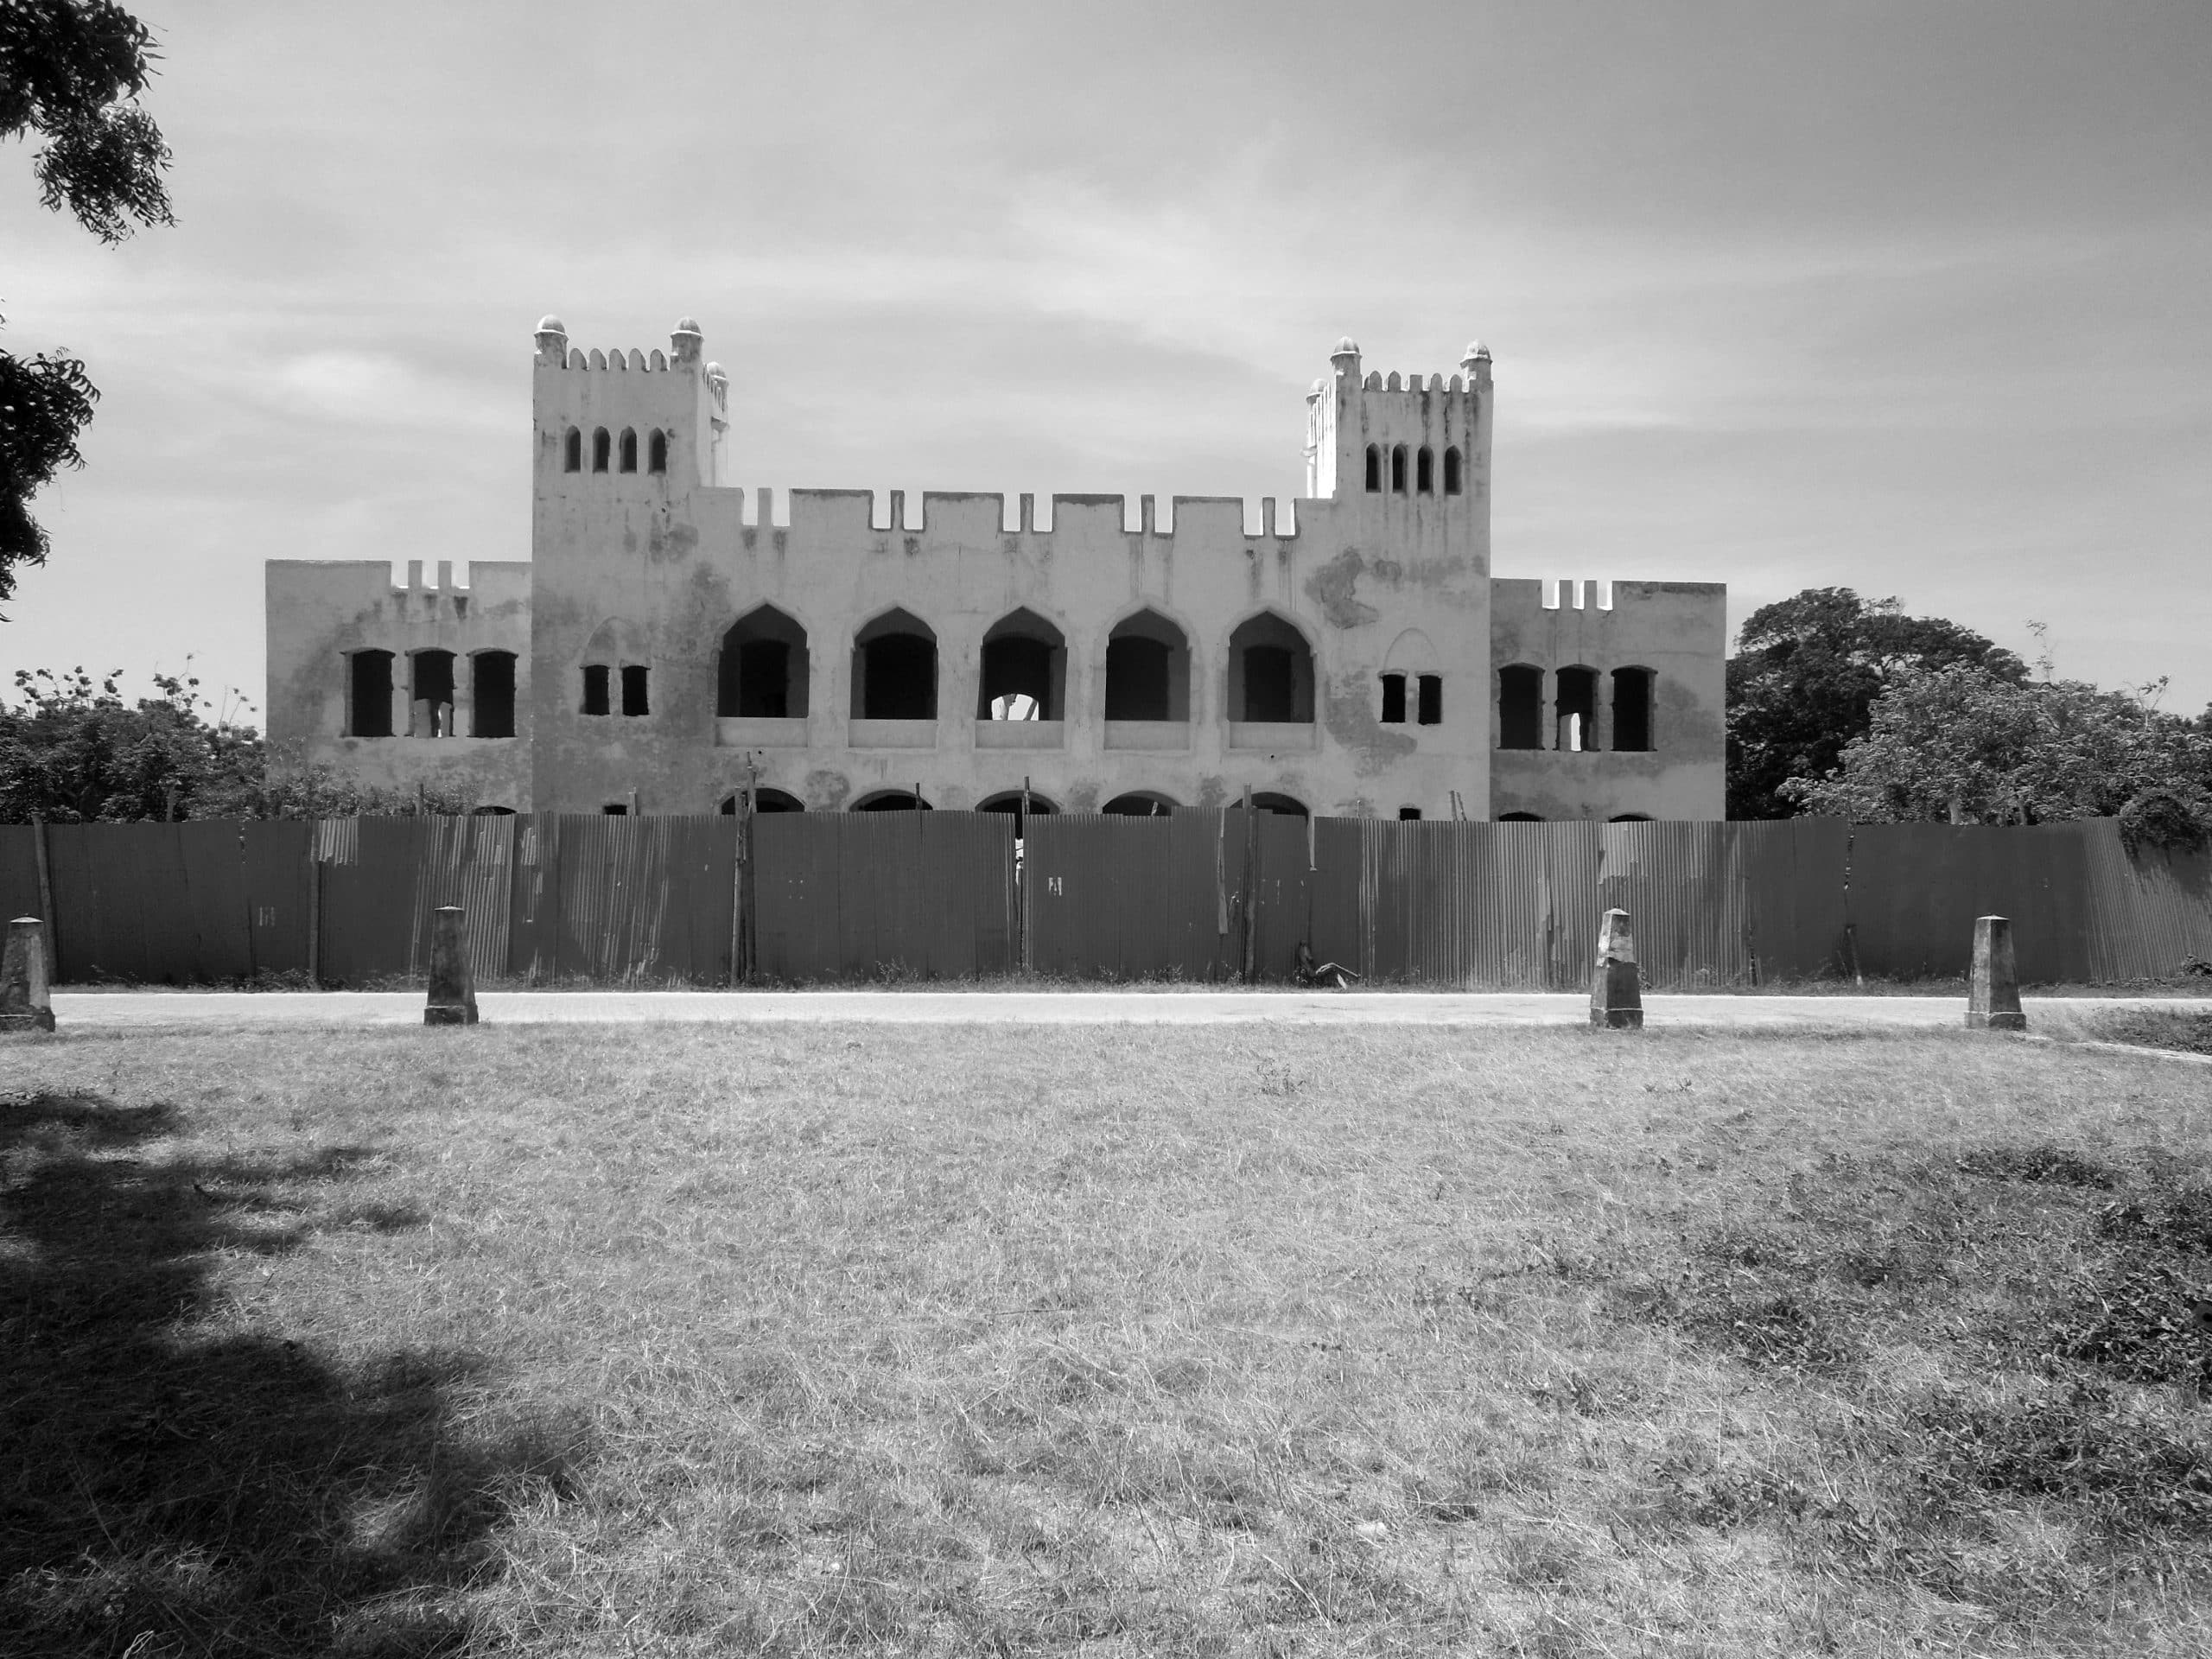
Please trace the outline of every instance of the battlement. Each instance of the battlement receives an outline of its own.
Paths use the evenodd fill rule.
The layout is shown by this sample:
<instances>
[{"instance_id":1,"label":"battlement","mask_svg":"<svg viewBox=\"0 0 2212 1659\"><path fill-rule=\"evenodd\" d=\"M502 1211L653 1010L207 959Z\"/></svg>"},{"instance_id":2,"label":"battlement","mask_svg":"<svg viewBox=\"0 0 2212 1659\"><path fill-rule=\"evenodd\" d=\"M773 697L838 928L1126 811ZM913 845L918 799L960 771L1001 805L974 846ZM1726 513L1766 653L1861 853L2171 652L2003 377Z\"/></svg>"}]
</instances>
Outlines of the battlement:
<instances>
[{"instance_id":1,"label":"battlement","mask_svg":"<svg viewBox=\"0 0 2212 1659\"><path fill-rule=\"evenodd\" d=\"M700 368L703 357L703 336L697 323L690 318L680 319L671 334L671 350L665 353L657 347L648 352L639 348L585 349L570 346L564 323L556 315L543 318L535 334L537 367L568 372L662 372ZM728 378L718 364L703 364L704 373L719 392Z\"/></svg>"},{"instance_id":2,"label":"battlement","mask_svg":"<svg viewBox=\"0 0 2212 1659\"><path fill-rule=\"evenodd\" d=\"M1000 493L728 486L738 498L742 529L766 528L830 537L899 533L959 540L1065 533L1165 538L1181 533L1217 539L1289 541L1299 537L1296 501L1269 496L1136 496L1112 493L1006 494Z\"/></svg>"},{"instance_id":3,"label":"battlement","mask_svg":"<svg viewBox=\"0 0 2212 1659\"><path fill-rule=\"evenodd\" d=\"M1387 376L1378 372L1369 372L1362 384L1363 390L1370 392L1405 392L1415 395L1447 393L1456 395L1476 391L1477 387L1457 374L1448 377L1440 374L1428 377L1425 384L1423 376L1416 372L1402 378L1399 372L1392 371Z\"/></svg>"}]
</instances>

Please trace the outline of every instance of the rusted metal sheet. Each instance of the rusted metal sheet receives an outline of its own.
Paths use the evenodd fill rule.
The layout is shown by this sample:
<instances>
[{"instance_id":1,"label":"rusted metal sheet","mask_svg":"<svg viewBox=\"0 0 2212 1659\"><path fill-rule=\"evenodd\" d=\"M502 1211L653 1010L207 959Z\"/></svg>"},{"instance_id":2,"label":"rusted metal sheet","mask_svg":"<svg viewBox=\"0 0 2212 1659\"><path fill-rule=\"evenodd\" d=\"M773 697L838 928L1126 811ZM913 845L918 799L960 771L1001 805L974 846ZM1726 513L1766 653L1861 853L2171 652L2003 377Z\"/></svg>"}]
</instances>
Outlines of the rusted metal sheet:
<instances>
[{"instance_id":1,"label":"rusted metal sheet","mask_svg":"<svg viewBox=\"0 0 2212 1659\"><path fill-rule=\"evenodd\" d=\"M756 973L772 982L808 982L836 977L840 971L838 814L799 812L760 815L752 822L753 893L757 910L752 925Z\"/></svg>"},{"instance_id":2,"label":"rusted metal sheet","mask_svg":"<svg viewBox=\"0 0 2212 1659\"><path fill-rule=\"evenodd\" d=\"M16 918L42 916L37 873L36 827L29 824L0 824L0 925Z\"/></svg>"},{"instance_id":3,"label":"rusted metal sheet","mask_svg":"<svg viewBox=\"0 0 2212 1659\"><path fill-rule=\"evenodd\" d=\"M2182 854L2145 846L2131 856L2121 842L2114 820L2097 820L2063 827L2075 831L2083 859L2089 974L2099 980L2170 977L2179 974L2189 958L2212 963L2212 853Z\"/></svg>"},{"instance_id":4,"label":"rusted metal sheet","mask_svg":"<svg viewBox=\"0 0 2212 1659\"><path fill-rule=\"evenodd\" d=\"M1840 818L1801 818L1723 825L1735 844L1745 892L1744 927L1746 963L1753 983L1834 976L1847 971L1846 888L1852 826Z\"/></svg>"},{"instance_id":5,"label":"rusted metal sheet","mask_svg":"<svg viewBox=\"0 0 2212 1659\"><path fill-rule=\"evenodd\" d=\"M708 816L655 817L563 814L541 817L537 858L557 872L553 973L609 984L660 982L717 983L728 981L737 823L732 818Z\"/></svg>"},{"instance_id":6,"label":"rusted metal sheet","mask_svg":"<svg viewBox=\"0 0 2212 1659\"><path fill-rule=\"evenodd\" d=\"M319 973L324 982L355 986L409 975L412 963L423 849L429 838L429 820L421 817L322 820L315 824L314 844L321 876Z\"/></svg>"},{"instance_id":7,"label":"rusted metal sheet","mask_svg":"<svg viewBox=\"0 0 2212 1659\"><path fill-rule=\"evenodd\" d=\"M1258 862L1253 886L1255 931L1254 976L1262 982L1287 981L1294 976L1297 944L1310 940L1313 920L1313 893L1318 877L1318 833L1311 818L1261 812L1255 825ZM1233 817L1230 833L1233 839L1238 832Z\"/></svg>"},{"instance_id":8,"label":"rusted metal sheet","mask_svg":"<svg viewBox=\"0 0 2212 1659\"><path fill-rule=\"evenodd\" d=\"M2083 842L2066 826L2024 828L1912 823L1859 825L1853 832L1847 906L1862 973L1897 978L1963 976L1970 964L1974 918L1985 913L2011 917L2020 976L2026 982L2088 978L2092 966L2084 899L2087 880Z\"/></svg>"},{"instance_id":9,"label":"rusted metal sheet","mask_svg":"<svg viewBox=\"0 0 2212 1659\"><path fill-rule=\"evenodd\" d=\"M308 965L309 888L315 866L311 861L313 826L303 820L248 821L238 824L253 969L259 974L304 973Z\"/></svg>"},{"instance_id":10,"label":"rusted metal sheet","mask_svg":"<svg viewBox=\"0 0 2212 1659\"><path fill-rule=\"evenodd\" d=\"M1194 810L1148 817L1068 814L1032 818L1027 842L1033 964L1039 971L1080 978L1218 980L1238 971L1240 944L1230 902L1243 878L1243 836L1232 825L1233 815L1217 810Z\"/></svg>"},{"instance_id":11,"label":"rusted metal sheet","mask_svg":"<svg viewBox=\"0 0 2212 1659\"><path fill-rule=\"evenodd\" d=\"M1642 979L1648 988L1693 991L1734 986L1751 979L1746 899L1742 855L1726 823L1629 822L1600 826L1602 857L1599 898L1599 909L1619 908L1629 912Z\"/></svg>"},{"instance_id":12,"label":"rusted metal sheet","mask_svg":"<svg viewBox=\"0 0 2212 1659\"><path fill-rule=\"evenodd\" d=\"M416 892L415 926L410 948L410 973L428 974L435 910L450 905L463 907L471 965L477 978L493 981L506 974L510 944L510 926L518 819L512 815L428 818Z\"/></svg>"},{"instance_id":13,"label":"rusted metal sheet","mask_svg":"<svg viewBox=\"0 0 2212 1659\"><path fill-rule=\"evenodd\" d=\"M1011 971L1014 965L1014 817L1011 814L937 811L845 814L833 819L837 825L840 967L846 976L963 977Z\"/></svg>"},{"instance_id":14,"label":"rusted metal sheet","mask_svg":"<svg viewBox=\"0 0 2212 1659\"><path fill-rule=\"evenodd\" d=\"M238 979L251 974L252 963L245 878L236 822L206 821L191 823L48 825L48 835L60 954L59 978L188 982Z\"/></svg>"}]
</instances>

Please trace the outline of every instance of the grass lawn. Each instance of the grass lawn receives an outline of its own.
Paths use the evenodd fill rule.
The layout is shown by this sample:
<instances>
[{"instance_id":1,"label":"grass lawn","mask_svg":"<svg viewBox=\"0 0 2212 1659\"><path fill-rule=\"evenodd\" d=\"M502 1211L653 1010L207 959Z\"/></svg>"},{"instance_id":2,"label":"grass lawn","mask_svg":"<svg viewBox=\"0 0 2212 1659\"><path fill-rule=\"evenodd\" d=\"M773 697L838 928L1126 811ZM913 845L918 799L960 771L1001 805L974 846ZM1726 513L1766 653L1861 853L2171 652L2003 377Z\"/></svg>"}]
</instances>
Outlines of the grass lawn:
<instances>
[{"instance_id":1,"label":"grass lawn","mask_svg":"<svg viewBox=\"0 0 2212 1659\"><path fill-rule=\"evenodd\" d=\"M2212 1651L2212 1079L2197 1065L1956 1033L1834 1036L1554 1030L576 1027L0 1039L0 1653L67 1656L833 1653L1026 1655L2176 1653Z\"/></svg>"}]
</instances>

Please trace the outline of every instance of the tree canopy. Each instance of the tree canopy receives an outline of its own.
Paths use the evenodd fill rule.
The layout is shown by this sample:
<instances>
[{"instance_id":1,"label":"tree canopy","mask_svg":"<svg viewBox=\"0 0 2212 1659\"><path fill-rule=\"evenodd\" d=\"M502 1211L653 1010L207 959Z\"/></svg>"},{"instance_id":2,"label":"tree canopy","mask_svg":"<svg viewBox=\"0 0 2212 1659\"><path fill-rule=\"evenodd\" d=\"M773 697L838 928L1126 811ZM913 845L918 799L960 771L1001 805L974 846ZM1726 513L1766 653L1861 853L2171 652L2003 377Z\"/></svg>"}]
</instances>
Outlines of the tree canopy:
<instances>
[{"instance_id":1,"label":"tree canopy","mask_svg":"<svg viewBox=\"0 0 2212 1659\"><path fill-rule=\"evenodd\" d=\"M2028 824L2096 817L2120 817L2125 832L2166 844L2196 844L2212 823L2212 737L2198 721L2160 712L2150 697L2159 689L2107 692L2080 681L2019 681L1975 664L1956 664L1938 669L1910 669L1874 703L1869 731L1846 746L1833 777L1788 780L1780 793L1803 810L1868 822L1937 821L1958 823Z\"/></svg>"},{"instance_id":2,"label":"tree canopy","mask_svg":"<svg viewBox=\"0 0 2212 1659\"><path fill-rule=\"evenodd\" d=\"M1735 819L1784 817L1808 810L1799 798L1783 792L1789 781L1821 779L1839 766L1847 746L1869 731L1875 702L1906 676L1955 665L1973 666L1999 683L2017 683L2026 677L2022 660L1980 635L1942 619L1908 617L1896 598L1866 601L1849 588L1809 588L1752 613L1739 632L1738 653L1726 663L1727 816Z\"/></svg>"},{"instance_id":3,"label":"tree canopy","mask_svg":"<svg viewBox=\"0 0 2212 1659\"><path fill-rule=\"evenodd\" d=\"M155 122L137 100L149 82L157 54L148 27L110 0L0 0L0 141L37 134L46 141L33 161L45 207L70 213L86 229L111 245L130 234L135 226L174 224L163 175L171 156ZM61 470L83 465L77 441L99 396L82 362L61 352L22 359L0 352L0 601L14 593L16 568L45 563L49 537L29 512L29 501Z\"/></svg>"},{"instance_id":4,"label":"tree canopy","mask_svg":"<svg viewBox=\"0 0 2212 1659\"><path fill-rule=\"evenodd\" d=\"M419 791L376 788L342 779L326 765L272 752L253 728L227 716L201 695L198 679L156 673L157 696L127 702L119 691L120 670L98 681L80 668L58 675L48 671L16 671L15 705L0 703L0 822L117 822L198 818L299 818L469 812L475 802L462 793L442 786Z\"/></svg>"}]
</instances>

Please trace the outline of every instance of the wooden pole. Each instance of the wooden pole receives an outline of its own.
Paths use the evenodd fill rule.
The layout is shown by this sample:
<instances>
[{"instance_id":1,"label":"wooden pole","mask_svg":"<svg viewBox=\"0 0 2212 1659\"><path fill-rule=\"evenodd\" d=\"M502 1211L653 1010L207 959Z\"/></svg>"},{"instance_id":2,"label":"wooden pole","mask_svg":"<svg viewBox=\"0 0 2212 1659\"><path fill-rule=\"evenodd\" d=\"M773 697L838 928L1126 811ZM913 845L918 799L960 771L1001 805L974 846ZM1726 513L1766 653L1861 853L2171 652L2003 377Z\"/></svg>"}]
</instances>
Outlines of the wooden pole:
<instances>
[{"instance_id":1,"label":"wooden pole","mask_svg":"<svg viewBox=\"0 0 2212 1659\"><path fill-rule=\"evenodd\" d=\"M1243 979L1249 984L1255 980L1256 969L1256 931L1255 915L1257 888L1256 872L1258 841L1250 785L1243 788L1243 803L1244 816L1244 861L1242 881L1243 919Z\"/></svg>"},{"instance_id":2,"label":"wooden pole","mask_svg":"<svg viewBox=\"0 0 2212 1659\"><path fill-rule=\"evenodd\" d=\"M58 982L62 978L60 936L53 894L48 823L41 817L33 819L35 855L43 936L43 947L50 981Z\"/></svg>"}]
</instances>

